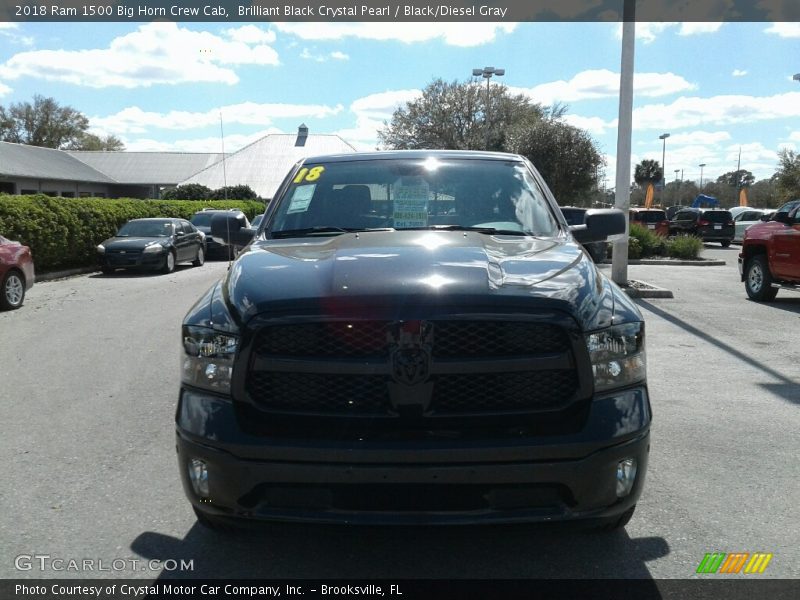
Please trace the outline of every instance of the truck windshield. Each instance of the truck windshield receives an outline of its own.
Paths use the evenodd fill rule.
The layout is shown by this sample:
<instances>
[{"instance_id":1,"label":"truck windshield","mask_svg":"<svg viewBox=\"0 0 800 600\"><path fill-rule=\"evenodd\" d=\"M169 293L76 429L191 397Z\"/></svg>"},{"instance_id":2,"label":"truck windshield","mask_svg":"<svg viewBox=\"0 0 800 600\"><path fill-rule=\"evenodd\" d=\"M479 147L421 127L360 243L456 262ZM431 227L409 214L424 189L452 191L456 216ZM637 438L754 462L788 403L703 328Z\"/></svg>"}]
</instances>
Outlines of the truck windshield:
<instances>
[{"instance_id":1,"label":"truck windshield","mask_svg":"<svg viewBox=\"0 0 800 600\"><path fill-rule=\"evenodd\" d=\"M281 199L270 228L270 237L289 237L293 235L337 235L347 231L422 229L470 229L484 233L550 236L558 234L558 224L542 191L525 164L519 161L441 158L354 160L305 165L297 172Z\"/></svg>"}]
</instances>

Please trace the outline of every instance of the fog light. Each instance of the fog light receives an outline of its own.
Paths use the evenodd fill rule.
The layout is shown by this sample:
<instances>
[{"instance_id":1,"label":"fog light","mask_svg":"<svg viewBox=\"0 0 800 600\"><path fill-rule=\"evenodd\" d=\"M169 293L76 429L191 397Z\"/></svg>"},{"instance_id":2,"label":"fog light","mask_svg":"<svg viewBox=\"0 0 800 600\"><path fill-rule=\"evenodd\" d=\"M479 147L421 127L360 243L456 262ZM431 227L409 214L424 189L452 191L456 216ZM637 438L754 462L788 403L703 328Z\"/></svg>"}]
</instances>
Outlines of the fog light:
<instances>
[{"instance_id":1,"label":"fog light","mask_svg":"<svg viewBox=\"0 0 800 600\"><path fill-rule=\"evenodd\" d=\"M205 498L209 496L208 471L206 462L199 459L191 459L188 465L190 481L195 492L198 496Z\"/></svg>"},{"instance_id":2,"label":"fog light","mask_svg":"<svg viewBox=\"0 0 800 600\"><path fill-rule=\"evenodd\" d=\"M626 458L618 463L616 474L616 478L617 482L616 487L616 493L619 498L627 496L631 491L635 480L637 469L636 460L633 458Z\"/></svg>"}]
</instances>

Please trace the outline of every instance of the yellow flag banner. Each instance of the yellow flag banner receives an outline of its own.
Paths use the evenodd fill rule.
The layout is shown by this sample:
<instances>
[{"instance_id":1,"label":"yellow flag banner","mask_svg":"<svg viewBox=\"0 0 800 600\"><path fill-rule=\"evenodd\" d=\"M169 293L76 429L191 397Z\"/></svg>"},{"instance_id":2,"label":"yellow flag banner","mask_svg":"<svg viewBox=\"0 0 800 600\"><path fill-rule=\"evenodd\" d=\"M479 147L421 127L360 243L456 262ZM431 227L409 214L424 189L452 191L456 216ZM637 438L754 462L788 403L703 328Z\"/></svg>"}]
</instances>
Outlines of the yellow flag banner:
<instances>
[{"instance_id":1,"label":"yellow flag banner","mask_svg":"<svg viewBox=\"0 0 800 600\"><path fill-rule=\"evenodd\" d=\"M747 197L746 190L747 189L743 188L740 190L739 197L739 206L746 207L748 206L748 202Z\"/></svg>"},{"instance_id":2,"label":"yellow flag banner","mask_svg":"<svg viewBox=\"0 0 800 600\"><path fill-rule=\"evenodd\" d=\"M644 205L644 207L648 209L652 207L652 205L654 194L654 187L652 183L648 183Z\"/></svg>"}]
</instances>

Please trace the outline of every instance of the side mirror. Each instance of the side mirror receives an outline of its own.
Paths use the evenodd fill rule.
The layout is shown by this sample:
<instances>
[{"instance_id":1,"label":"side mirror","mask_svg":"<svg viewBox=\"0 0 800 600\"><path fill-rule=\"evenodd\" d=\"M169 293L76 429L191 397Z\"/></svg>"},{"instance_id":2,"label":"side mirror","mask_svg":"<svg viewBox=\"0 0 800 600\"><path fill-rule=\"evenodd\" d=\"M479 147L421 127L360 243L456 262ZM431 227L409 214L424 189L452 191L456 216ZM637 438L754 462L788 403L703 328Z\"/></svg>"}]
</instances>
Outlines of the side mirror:
<instances>
[{"instance_id":1,"label":"side mirror","mask_svg":"<svg viewBox=\"0 0 800 600\"><path fill-rule=\"evenodd\" d=\"M245 246L251 242L255 234L255 229L246 227L247 221L243 214L217 214L212 217L211 224L211 236L225 244L231 244L241 246Z\"/></svg>"},{"instance_id":2,"label":"side mirror","mask_svg":"<svg viewBox=\"0 0 800 600\"><path fill-rule=\"evenodd\" d=\"M625 214L620 209L593 209L586 212L584 224L578 225L570 226L571 231L576 240L581 243L586 243L600 241L604 241L610 236L624 233L626 228L625 221Z\"/></svg>"},{"instance_id":3,"label":"side mirror","mask_svg":"<svg viewBox=\"0 0 800 600\"><path fill-rule=\"evenodd\" d=\"M773 220L785 224L791 224L791 220L788 212L777 212L773 214L771 220Z\"/></svg>"}]
</instances>

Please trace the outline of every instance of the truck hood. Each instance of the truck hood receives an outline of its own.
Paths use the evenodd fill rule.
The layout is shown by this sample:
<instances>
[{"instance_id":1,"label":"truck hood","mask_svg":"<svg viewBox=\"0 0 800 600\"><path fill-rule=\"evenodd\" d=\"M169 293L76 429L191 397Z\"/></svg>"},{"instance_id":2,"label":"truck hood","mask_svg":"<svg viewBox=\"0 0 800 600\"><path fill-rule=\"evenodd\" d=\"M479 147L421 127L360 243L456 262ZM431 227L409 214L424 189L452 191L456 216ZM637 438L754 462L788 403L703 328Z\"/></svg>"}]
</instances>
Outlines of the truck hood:
<instances>
[{"instance_id":1,"label":"truck hood","mask_svg":"<svg viewBox=\"0 0 800 600\"><path fill-rule=\"evenodd\" d=\"M239 256L222 285L221 292L234 321L243 324L256 315L270 316L351 313L366 316L372 311L399 316L421 306L437 305L450 312L512 312L556 309L571 314L584 330L605 327L613 323L615 296L622 293L601 274L579 245L568 237L541 239L514 236L488 235L472 232L382 231L288 240L256 240Z\"/></svg>"}]
</instances>

